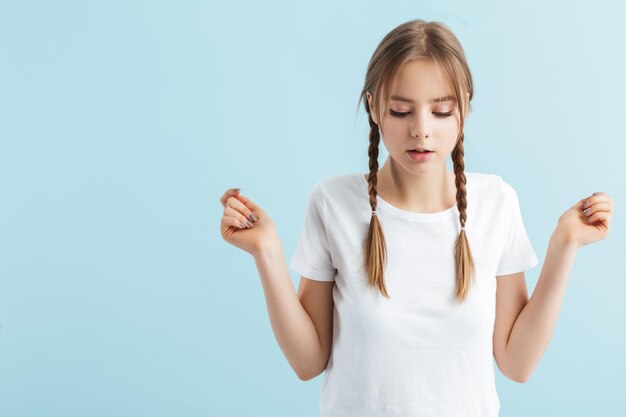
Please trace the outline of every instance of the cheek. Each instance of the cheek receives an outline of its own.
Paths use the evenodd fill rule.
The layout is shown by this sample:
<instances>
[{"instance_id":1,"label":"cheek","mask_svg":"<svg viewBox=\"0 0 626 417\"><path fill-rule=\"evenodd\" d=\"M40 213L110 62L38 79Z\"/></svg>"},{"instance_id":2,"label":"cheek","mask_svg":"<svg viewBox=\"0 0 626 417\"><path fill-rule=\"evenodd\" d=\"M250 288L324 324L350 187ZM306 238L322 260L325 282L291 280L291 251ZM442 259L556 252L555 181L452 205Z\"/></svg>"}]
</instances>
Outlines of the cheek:
<instances>
[{"instance_id":1,"label":"cheek","mask_svg":"<svg viewBox=\"0 0 626 417\"><path fill-rule=\"evenodd\" d=\"M440 123L437 124L437 128L438 127L443 130L450 131L457 131L460 125L460 120L458 115L457 114L453 114L452 116L446 118L440 119L439 118Z\"/></svg>"},{"instance_id":2,"label":"cheek","mask_svg":"<svg viewBox=\"0 0 626 417\"><path fill-rule=\"evenodd\" d=\"M382 124L383 128L381 130L384 137L390 139L398 137L405 137L407 129L407 123L399 119L395 119L391 117L385 117Z\"/></svg>"},{"instance_id":3,"label":"cheek","mask_svg":"<svg viewBox=\"0 0 626 417\"><path fill-rule=\"evenodd\" d=\"M433 138L436 138L438 142L449 142L452 149L456 143L456 139L459 132L460 123L457 115L448 118L436 119L432 120L429 130ZM402 141L402 147L406 145L407 133L411 126L409 118L395 118L386 114L383 118L383 137L391 142L388 144L393 147L393 142Z\"/></svg>"},{"instance_id":4,"label":"cheek","mask_svg":"<svg viewBox=\"0 0 626 417\"><path fill-rule=\"evenodd\" d=\"M460 124L457 119L449 118L442 123L438 125L436 130L434 132L437 137L443 138L447 141L449 140L452 144L456 144L456 139L459 133L459 128Z\"/></svg>"}]
</instances>

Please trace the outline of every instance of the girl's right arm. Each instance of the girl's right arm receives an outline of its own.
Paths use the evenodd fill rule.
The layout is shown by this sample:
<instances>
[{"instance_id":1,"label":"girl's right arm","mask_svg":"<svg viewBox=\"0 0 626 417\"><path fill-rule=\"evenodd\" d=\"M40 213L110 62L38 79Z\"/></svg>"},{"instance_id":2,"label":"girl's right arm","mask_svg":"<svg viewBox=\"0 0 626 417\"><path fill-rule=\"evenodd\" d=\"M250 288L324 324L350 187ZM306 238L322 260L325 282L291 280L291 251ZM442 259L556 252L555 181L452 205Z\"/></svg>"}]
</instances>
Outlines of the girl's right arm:
<instances>
[{"instance_id":1,"label":"girl's right arm","mask_svg":"<svg viewBox=\"0 0 626 417\"><path fill-rule=\"evenodd\" d=\"M277 342L291 366L301 380L308 380L320 374L326 367L330 352L329 332L332 338L332 303L329 310L328 301L311 306L311 316L305 309L294 289L285 260L281 243L271 219L262 208L237 192L229 190L219 199L225 208L221 223L221 232L223 239L253 255L263 287L270 320ZM332 283L322 283L314 288L323 290L326 295L322 297L317 296L311 297L311 293L301 295L302 299L319 299L332 301ZM254 213L252 227L245 227L246 219L250 218L250 213ZM311 317L316 319L320 333Z\"/></svg>"},{"instance_id":2,"label":"girl's right arm","mask_svg":"<svg viewBox=\"0 0 626 417\"><path fill-rule=\"evenodd\" d=\"M258 250L254 257L263 287L271 323L277 341L287 359L300 379L305 381L313 378L320 374L326 367L330 353L332 338L332 287L334 283L313 281L304 293L302 281L300 285L302 301L311 300L330 300L330 306L327 301L309 306L309 313L304 307L296 293L288 271L280 241L277 239L269 242ZM317 297L312 291L322 291L325 296ZM317 328L312 318L317 318Z\"/></svg>"}]
</instances>

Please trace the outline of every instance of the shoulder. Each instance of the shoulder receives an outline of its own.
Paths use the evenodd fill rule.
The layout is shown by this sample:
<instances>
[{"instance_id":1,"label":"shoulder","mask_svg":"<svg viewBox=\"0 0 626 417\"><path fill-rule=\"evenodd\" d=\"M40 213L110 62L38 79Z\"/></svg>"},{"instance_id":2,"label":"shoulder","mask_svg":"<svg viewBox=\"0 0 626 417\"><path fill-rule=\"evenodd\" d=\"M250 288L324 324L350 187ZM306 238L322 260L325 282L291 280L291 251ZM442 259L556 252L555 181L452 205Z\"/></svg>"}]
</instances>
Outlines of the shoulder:
<instances>
[{"instance_id":1,"label":"shoulder","mask_svg":"<svg viewBox=\"0 0 626 417\"><path fill-rule=\"evenodd\" d=\"M515 190L512 185L499 175L490 173L474 172L466 172L468 194L474 195L477 200L484 202L490 202L501 207L517 202L517 195Z\"/></svg>"},{"instance_id":2,"label":"shoulder","mask_svg":"<svg viewBox=\"0 0 626 417\"><path fill-rule=\"evenodd\" d=\"M329 203L349 200L353 197L358 196L360 191L360 187L367 187L359 182L359 174L354 173L352 174L344 174L325 177L317 180L313 185L309 192L309 204L325 208ZM360 181L365 181L364 176Z\"/></svg>"},{"instance_id":3,"label":"shoulder","mask_svg":"<svg viewBox=\"0 0 626 417\"><path fill-rule=\"evenodd\" d=\"M367 184L363 173L350 173L330 176L318 180L314 185L310 195L310 199L313 203L322 207L325 213L331 213L335 216L340 216L346 213L353 213L361 207L369 208L368 203Z\"/></svg>"},{"instance_id":4,"label":"shoulder","mask_svg":"<svg viewBox=\"0 0 626 417\"><path fill-rule=\"evenodd\" d=\"M358 175L362 176L363 182L365 179L363 176L365 174L355 173L347 173L345 174L341 174L325 177L319 180L316 185L318 185L326 191L331 191L337 188L341 188L347 186L351 186L356 183L358 179Z\"/></svg>"},{"instance_id":5,"label":"shoulder","mask_svg":"<svg viewBox=\"0 0 626 417\"><path fill-rule=\"evenodd\" d=\"M314 189L322 198L330 200L339 198L344 200L349 197L357 195L364 189L366 189L364 174L358 173L349 173L330 176L321 179L316 182Z\"/></svg>"}]
</instances>

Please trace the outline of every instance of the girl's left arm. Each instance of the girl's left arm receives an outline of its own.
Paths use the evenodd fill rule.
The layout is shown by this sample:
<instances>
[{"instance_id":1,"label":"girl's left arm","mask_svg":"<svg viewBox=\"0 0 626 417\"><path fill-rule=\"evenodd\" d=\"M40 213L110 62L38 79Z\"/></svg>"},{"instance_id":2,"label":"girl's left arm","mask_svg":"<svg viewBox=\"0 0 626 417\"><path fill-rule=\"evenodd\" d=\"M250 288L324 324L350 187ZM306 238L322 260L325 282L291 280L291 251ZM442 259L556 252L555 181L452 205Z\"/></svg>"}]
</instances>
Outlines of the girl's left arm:
<instances>
[{"instance_id":1,"label":"girl's left arm","mask_svg":"<svg viewBox=\"0 0 626 417\"><path fill-rule=\"evenodd\" d=\"M506 347L506 355L507 368L522 383L527 380L540 360L548 345L553 333L571 269L578 249L583 246L604 239L608 236L614 205L612 198L606 193L599 192L576 203L559 218L557 227L550 239L545 260L538 281L531 297L516 319L511 331L510 337Z\"/></svg>"}]
</instances>

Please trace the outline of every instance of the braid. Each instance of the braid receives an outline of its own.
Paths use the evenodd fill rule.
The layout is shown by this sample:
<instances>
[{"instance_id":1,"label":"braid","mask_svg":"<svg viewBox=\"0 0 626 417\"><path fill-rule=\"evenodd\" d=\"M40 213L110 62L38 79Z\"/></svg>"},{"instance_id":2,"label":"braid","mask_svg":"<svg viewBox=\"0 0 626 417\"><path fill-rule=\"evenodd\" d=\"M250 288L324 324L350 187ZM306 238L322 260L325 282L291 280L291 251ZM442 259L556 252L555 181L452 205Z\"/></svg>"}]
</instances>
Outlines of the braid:
<instances>
[{"instance_id":1,"label":"braid","mask_svg":"<svg viewBox=\"0 0 626 417\"><path fill-rule=\"evenodd\" d=\"M452 152L453 167L455 176L456 194L457 204L460 214L460 223L463 228L466 223L466 210L467 206L466 195L466 177L464 173L465 166L464 165L464 153L463 134L461 136ZM461 234L466 231L461 230Z\"/></svg>"},{"instance_id":2,"label":"braid","mask_svg":"<svg viewBox=\"0 0 626 417\"><path fill-rule=\"evenodd\" d=\"M377 194L377 183L378 161L380 137L380 132L378 127L370 116L369 119L370 129L368 153L369 159L369 166L368 189L370 204L372 211L375 211L377 207L377 202L376 198Z\"/></svg>"},{"instance_id":3,"label":"braid","mask_svg":"<svg viewBox=\"0 0 626 417\"><path fill-rule=\"evenodd\" d=\"M469 244L466 233L465 226L467 217L466 212L467 205L466 194L466 177L464 171L464 145L463 143L464 135L462 132L456 146L451 153L454 169L455 179L455 183L457 191L456 195L457 205L460 213L459 217L462 228L458 239L455 246L455 259L457 270L457 286L456 297L459 302L463 301L467 295L469 288L470 280L474 280L474 264Z\"/></svg>"},{"instance_id":4,"label":"braid","mask_svg":"<svg viewBox=\"0 0 626 417\"><path fill-rule=\"evenodd\" d=\"M385 297L389 298L384 282L384 271L386 259L386 248L384 236L378 215L372 214L365 247L366 256L364 265L368 272L369 282L372 287L378 287L381 292ZM378 161L380 137L380 132L379 128L370 115L369 120L370 129L368 154L369 158L368 190L371 209L375 213L377 205L377 183Z\"/></svg>"},{"instance_id":5,"label":"braid","mask_svg":"<svg viewBox=\"0 0 626 417\"><path fill-rule=\"evenodd\" d=\"M456 284L455 298L461 302L465 299L475 272L465 228L467 217L467 197L463 140L463 129L466 112L471 109L470 102L474 92L474 84L464 51L458 39L447 26L439 22L428 22L418 18L401 24L385 36L374 52L368 64L363 87L358 103L362 101L369 118L370 131L369 136L369 173L367 180L369 199L372 212L367 238L363 240L365 258L363 267L367 268L370 286L379 288L383 295L389 298L385 289L383 272L386 268L386 248L379 216L376 212L377 200L377 179L379 146L382 134L377 123L382 123L382 116L387 113L389 96L406 63L417 61L426 61L436 64L442 72L453 94L460 113L460 127L452 157L455 178L456 196L461 231L454 245L454 255L456 270ZM383 112L375 111L380 105ZM445 171L446 177L451 174Z\"/></svg>"}]
</instances>

